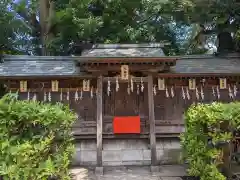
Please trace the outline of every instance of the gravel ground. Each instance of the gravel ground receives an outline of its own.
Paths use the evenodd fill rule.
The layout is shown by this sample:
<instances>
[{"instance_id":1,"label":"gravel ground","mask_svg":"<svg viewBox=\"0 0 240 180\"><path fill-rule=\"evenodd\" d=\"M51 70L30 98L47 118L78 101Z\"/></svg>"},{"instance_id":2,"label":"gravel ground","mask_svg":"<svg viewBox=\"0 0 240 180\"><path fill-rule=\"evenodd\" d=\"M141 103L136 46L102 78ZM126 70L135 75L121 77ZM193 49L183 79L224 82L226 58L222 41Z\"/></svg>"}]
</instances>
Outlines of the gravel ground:
<instances>
[{"instance_id":1,"label":"gravel ground","mask_svg":"<svg viewBox=\"0 0 240 180\"><path fill-rule=\"evenodd\" d=\"M181 176L185 175L185 168L181 166L160 166L160 168L159 172L152 174L150 171L150 167L146 167L140 166L142 167L131 166L133 167L105 167L103 176L96 176L94 172L94 169L88 168L75 168L71 170L74 175L74 180L180 180L182 179L178 176Z\"/></svg>"}]
</instances>

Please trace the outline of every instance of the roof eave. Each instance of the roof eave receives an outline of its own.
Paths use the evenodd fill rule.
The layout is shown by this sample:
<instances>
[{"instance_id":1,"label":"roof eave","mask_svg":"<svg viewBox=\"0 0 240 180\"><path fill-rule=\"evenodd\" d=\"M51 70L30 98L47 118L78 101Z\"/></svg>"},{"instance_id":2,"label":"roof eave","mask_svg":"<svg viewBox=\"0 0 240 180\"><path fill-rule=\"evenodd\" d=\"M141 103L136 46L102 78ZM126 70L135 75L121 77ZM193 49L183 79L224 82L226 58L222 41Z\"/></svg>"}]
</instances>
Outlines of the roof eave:
<instances>
[{"instance_id":1,"label":"roof eave","mask_svg":"<svg viewBox=\"0 0 240 180\"><path fill-rule=\"evenodd\" d=\"M160 73L159 72L158 77L166 78L170 78L174 77L179 78L189 78L190 77L194 78L198 78L203 77L201 78L214 77L219 77L217 78L224 77L240 77L240 72L238 73L181 73L174 72L170 73Z\"/></svg>"},{"instance_id":2,"label":"roof eave","mask_svg":"<svg viewBox=\"0 0 240 180\"><path fill-rule=\"evenodd\" d=\"M175 57L169 57L165 56L167 57L80 57L78 60L79 63L138 63L161 62L176 62L177 58Z\"/></svg>"},{"instance_id":3,"label":"roof eave","mask_svg":"<svg viewBox=\"0 0 240 180\"><path fill-rule=\"evenodd\" d=\"M0 76L1 81L2 80L15 79L34 79L32 78L37 79L55 79L53 78L57 79L72 78L94 78L96 77L91 75L85 74L81 74L77 75L23 75L7 76Z\"/></svg>"}]
</instances>

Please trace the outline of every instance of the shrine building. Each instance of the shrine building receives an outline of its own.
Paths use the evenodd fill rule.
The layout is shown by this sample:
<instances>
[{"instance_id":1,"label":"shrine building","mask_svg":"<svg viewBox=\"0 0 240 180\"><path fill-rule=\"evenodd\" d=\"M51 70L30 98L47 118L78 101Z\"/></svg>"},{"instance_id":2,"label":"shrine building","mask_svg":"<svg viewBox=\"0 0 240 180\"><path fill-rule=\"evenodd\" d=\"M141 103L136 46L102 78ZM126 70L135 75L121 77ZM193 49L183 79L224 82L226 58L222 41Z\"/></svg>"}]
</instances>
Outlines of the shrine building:
<instances>
[{"instance_id":1,"label":"shrine building","mask_svg":"<svg viewBox=\"0 0 240 180\"><path fill-rule=\"evenodd\" d=\"M15 56L5 55L0 66L0 77L9 92L19 92L19 100L36 100L52 103L61 102L70 106L77 114L76 122L73 127L73 131L76 142L76 155L73 161L74 165L92 165L98 168L105 166L134 165L149 165L153 168L162 164L173 164L178 163L181 150L179 136L184 130L184 113L192 103L209 103L214 101L227 102L235 101L240 99L240 93L238 93L240 77L240 55L235 53L216 56L212 55L206 55L175 57L164 56L161 44L102 45L100 44L84 51L81 56L70 56L66 57L54 56Z\"/></svg>"}]
</instances>

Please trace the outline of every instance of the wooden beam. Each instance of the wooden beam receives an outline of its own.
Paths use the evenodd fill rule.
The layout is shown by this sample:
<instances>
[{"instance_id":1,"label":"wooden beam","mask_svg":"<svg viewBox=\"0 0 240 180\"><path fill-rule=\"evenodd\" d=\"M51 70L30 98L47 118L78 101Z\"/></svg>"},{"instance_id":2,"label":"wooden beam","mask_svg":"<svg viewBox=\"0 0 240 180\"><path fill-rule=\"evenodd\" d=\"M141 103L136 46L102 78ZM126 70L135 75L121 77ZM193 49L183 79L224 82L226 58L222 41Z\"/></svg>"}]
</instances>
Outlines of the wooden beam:
<instances>
[{"instance_id":1,"label":"wooden beam","mask_svg":"<svg viewBox=\"0 0 240 180\"><path fill-rule=\"evenodd\" d=\"M87 74L83 74L81 75L53 75L55 76L51 75L45 75L29 76L25 75L27 76L2 76L1 75L0 80L36 80L36 79L40 81L43 80L50 80L54 79L59 80L67 80L84 79L94 79L97 77L92 75Z\"/></svg>"},{"instance_id":2,"label":"wooden beam","mask_svg":"<svg viewBox=\"0 0 240 180\"><path fill-rule=\"evenodd\" d=\"M156 166L157 164L156 147L156 141L155 124L155 120L154 105L153 88L153 79L152 75L148 75L148 102L149 114L150 132L150 139L151 157L151 164L152 166Z\"/></svg>"},{"instance_id":3,"label":"wooden beam","mask_svg":"<svg viewBox=\"0 0 240 180\"><path fill-rule=\"evenodd\" d=\"M102 131L103 127L102 108L102 104L103 88L103 77L101 76L99 76L97 82L97 90L98 88L97 97L97 167L102 167Z\"/></svg>"},{"instance_id":4,"label":"wooden beam","mask_svg":"<svg viewBox=\"0 0 240 180\"><path fill-rule=\"evenodd\" d=\"M136 71L153 71L157 72L162 71L168 69L168 65L164 64L165 63L160 64L156 64L152 63L154 64L131 64L129 65L129 69L131 72ZM117 65L113 64L105 64L107 65L102 66L104 65L99 66L95 65L87 65L83 67L85 71L90 72L108 71L113 71L120 72L120 68L122 66L118 64Z\"/></svg>"},{"instance_id":5,"label":"wooden beam","mask_svg":"<svg viewBox=\"0 0 240 180\"><path fill-rule=\"evenodd\" d=\"M234 79L235 78L239 78L240 74L240 73L159 73L157 77L162 78L202 78L206 79L211 78L221 78L219 77L226 78L230 78Z\"/></svg>"},{"instance_id":6,"label":"wooden beam","mask_svg":"<svg viewBox=\"0 0 240 180\"><path fill-rule=\"evenodd\" d=\"M121 136L117 135L117 136L113 134L103 134L103 139L121 139L119 140L125 139L129 140L130 139L149 139L149 135L147 134L143 134L136 136L138 135L131 135L133 136L125 135ZM84 133L79 134L75 133L74 136L74 140L78 141L78 140L80 141L84 139L86 140L95 139L96 139L96 134L86 134L88 133L82 134ZM179 135L181 135L177 133L173 134L165 133L167 134L156 134L156 138L158 139L162 138L173 139L179 139ZM240 139L239 137L238 139Z\"/></svg>"},{"instance_id":7,"label":"wooden beam","mask_svg":"<svg viewBox=\"0 0 240 180\"><path fill-rule=\"evenodd\" d=\"M68 92L76 92L76 91L80 92L82 87L77 87L79 88L58 88L60 89L56 92L53 92L54 93L58 93L65 92L63 93ZM52 88L51 90L51 88L28 88L31 93L36 92L34 93L41 92L52 92ZM19 91L19 88L9 88L12 92L16 92ZM93 92L94 94L96 90L96 88L92 88ZM91 92L89 91L91 90L87 91L87 92Z\"/></svg>"},{"instance_id":8,"label":"wooden beam","mask_svg":"<svg viewBox=\"0 0 240 180\"><path fill-rule=\"evenodd\" d=\"M148 82L148 78L146 77L132 77L132 80L135 82L139 82L143 81L144 82ZM109 81L115 83L116 82L116 78L118 77L104 77L103 80L105 82ZM130 79L129 77L129 80L122 80L119 76L118 79L119 83L125 83L123 82L128 83L129 83Z\"/></svg>"},{"instance_id":9,"label":"wooden beam","mask_svg":"<svg viewBox=\"0 0 240 180\"><path fill-rule=\"evenodd\" d=\"M142 64L156 62L161 62L168 63L174 65L176 64L176 60L180 58L174 57L87 57L81 56L79 57L71 57L71 59L75 59L78 60L79 64L86 64L97 63L101 64L106 63L120 64L125 63L138 63Z\"/></svg>"}]
</instances>

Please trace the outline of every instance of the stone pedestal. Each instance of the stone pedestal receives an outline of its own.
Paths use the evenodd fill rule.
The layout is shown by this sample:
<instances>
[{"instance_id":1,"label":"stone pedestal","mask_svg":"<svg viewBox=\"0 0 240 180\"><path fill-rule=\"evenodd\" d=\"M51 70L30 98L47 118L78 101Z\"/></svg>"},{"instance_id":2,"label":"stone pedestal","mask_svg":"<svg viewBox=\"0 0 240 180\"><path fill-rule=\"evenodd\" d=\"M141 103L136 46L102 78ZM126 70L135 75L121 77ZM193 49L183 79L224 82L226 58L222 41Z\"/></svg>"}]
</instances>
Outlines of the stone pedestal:
<instances>
[{"instance_id":1,"label":"stone pedestal","mask_svg":"<svg viewBox=\"0 0 240 180\"><path fill-rule=\"evenodd\" d=\"M103 174L103 167L96 167L95 170L95 174L98 175L102 176Z\"/></svg>"}]
</instances>

